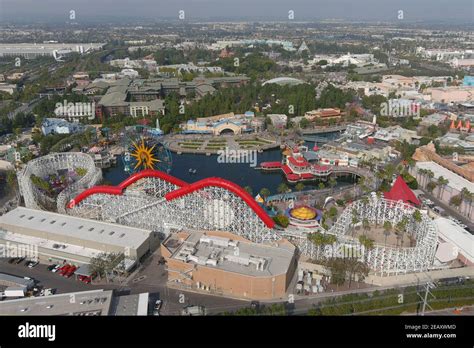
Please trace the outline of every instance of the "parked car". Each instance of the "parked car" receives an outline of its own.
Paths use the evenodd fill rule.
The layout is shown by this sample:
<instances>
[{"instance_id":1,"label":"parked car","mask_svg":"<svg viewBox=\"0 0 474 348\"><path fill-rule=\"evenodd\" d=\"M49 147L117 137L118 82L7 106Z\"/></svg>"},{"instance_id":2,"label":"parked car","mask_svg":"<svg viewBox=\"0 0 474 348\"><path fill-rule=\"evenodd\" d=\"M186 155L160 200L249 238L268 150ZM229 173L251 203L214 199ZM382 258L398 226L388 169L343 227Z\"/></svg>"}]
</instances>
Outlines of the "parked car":
<instances>
[{"instance_id":1,"label":"parked car","mask_svg":"<svg viewBox=\"0 0 474 348\"><path fill-rule=\"evenodd\" d=\"M186 306L188 307L184 307L181 314L184 316L205 316L207 313L205 307L201 306Z\"/></svg>"},{"instance_id":2,"label":"parked car","mask_svg":"<svg viewBox=\"0 0 474 348\"><path fill-rule=\"evenodd\" d=\"M16 260L16 264L19 264L23 262L26 258L27 257L21 257Z\"/></svg>"},{"instance_id":3,"label":"parked car","mask_svg":"<svg viewBox=\"0 0 474 348\"><path fill-rule=\"evenodd\" d=\"M62 267L59 265L55 265L55 267L51 270L54 274L55 273Z\"/></svg>"},{"instance_id":4,"label":"parked car","mask_svg":"<svg viewBox=\"0 0 474 348\"><path fill-rule=\"evenodd\" d=\"M79 276L79 280L82 282L86 284L90 284L92 279L92 276L81 276L83 275Z\"/></svg>"},{"instance_id":5,"label":"parked car","mask_svg":"<svg viewBox=\"0 0 474 348\"><path fill-rule=\"evenodd\" d=\"M52 264L48 266L47 269L48 271L52 271L57 265L56 264Z\"/></svg>"},{"instance_id":6,"label":"parked car","mask_svg":"<svg viewBox=\"0 0 474 348\"><path fill-rule=\"evenodd\" d=\"M47 296L54 295L56 293L56 289L50 288L46 288L48 289L42 289L39 295L40 296Z\"/></svg>"},{"instance_id":7,"label":"parked car","mask_svg":"<svg viewBox=\"0 0 474 348\"><path fill-rule=\"evenodd\" d=\"M153 315L158 316L159 316L159 312L162 306L162 300L158 299L158 301L157 299L154 306Z\"/></svg>"},{"instance_id":8,"label":"parked car","mask_svg":"<svg viewBox=\"0 0 474 348\"><path fill-rule=\"evenodd\" d=\"M75 266L71 266L68 270L63 276L67 278L70 278L74 273L77 269L77 267Z\"/></svg>"},{"instance_id":9,"label":"parked car","mask_svg":"<svg viewBox=\"0 0 474 348\"><path fill-rule=\"evenodd\" d=\"M29 268L32 268L38 265L39 263L39 261L30 261L28 265Z\"/></svg>"},{"instance_id":10,"label":"parked car","mask_svg":"<svg viewBox=\"0 0 474 348\"><path fill-rule=\"evenodd\" d=\"M62 276L67 273L72 266L68 264L67 264L63 266L59 269L59 274Z\"/></svg>"},{"instance_id":11,"label":"parked car","mask_svg":"<svg viewBox=\"0 0 474 348\"><path fill-rule=\"evenodd\" d=\"M258 301L252 301L250 305L252 309L254 309L258 311L260 308L260 302Z\"/></svg>"}]
</instances>

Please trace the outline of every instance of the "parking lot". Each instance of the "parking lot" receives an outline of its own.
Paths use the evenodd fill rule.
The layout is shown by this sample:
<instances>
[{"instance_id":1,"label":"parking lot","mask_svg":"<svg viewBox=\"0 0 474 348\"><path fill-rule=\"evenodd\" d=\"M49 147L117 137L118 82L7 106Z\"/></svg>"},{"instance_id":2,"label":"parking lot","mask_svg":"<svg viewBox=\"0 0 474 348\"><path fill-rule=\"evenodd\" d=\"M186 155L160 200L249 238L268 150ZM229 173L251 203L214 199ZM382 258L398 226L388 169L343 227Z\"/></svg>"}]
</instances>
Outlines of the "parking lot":
<instances>
[{"instance_id":1,"label":"parking lot","mask_svg":"<svg viewBox=\"0 0 474 348\"><path fill-rule=\"evenodd\" d=\"M12 264L8 263L8 259L0 259L0 268L1 272L22 277L29 277L38 281L39 287L57 289L57 293L64 293L104 288L103 285L86 284L75 279L75 275L68 278L63 277L57 273L53 273L46 268L50 265L40 263L32 268L25 266L25 261L19 264L14 263Z\"/></svg>"},{"instance_id":2,"label":"parking lot","mask_svg":"<svg viewBox=\"0 0 474 348\"><path fill-rule=\"evenodd\" d=\"M126 284L115 283L86 284L75 279L75 276L66 278L57 273L54 273L47 269L49 264L39 264L32 268L25 266L25 261L19 264L12 264L8 263L8 259L0 259L0 268L1 272L22 277L29 277L38 281L37 285L45 289L49 288L56 289L56 293L63 293L92 290L95 289L115 289L125 294L136 294L146 292L150 293L149 309L151 314L153 305L158 298L164 301L160 311L160 315L180 315L182 310L186 306L196 305L204 306L209 314L220 313L226 311L233 311L240 308L249 306L250 301L241 300L228 298L167 287L167 278L165 265L158 265L159 253L148 259L138 272L128 279Z\"/></svg>"}]
</instances>

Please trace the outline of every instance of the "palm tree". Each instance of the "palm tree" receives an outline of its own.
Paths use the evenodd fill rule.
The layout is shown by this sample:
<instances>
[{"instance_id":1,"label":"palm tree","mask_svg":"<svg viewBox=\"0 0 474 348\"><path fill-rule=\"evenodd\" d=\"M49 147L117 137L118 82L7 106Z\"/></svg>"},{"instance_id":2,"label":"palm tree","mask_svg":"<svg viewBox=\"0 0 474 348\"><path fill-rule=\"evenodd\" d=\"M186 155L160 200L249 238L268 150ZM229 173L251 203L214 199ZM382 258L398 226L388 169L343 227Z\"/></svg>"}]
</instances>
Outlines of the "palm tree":
<instances>
[{"instance_id":1,"label":"palm tree","mask_svg":"<svg viewBox=\"0 0 474 348\"><path fill-rule=\"evenodd\" d=\"M420 181L421 187L424 187L424 181L427 170L422 168L419 168L417 172L419 174L420 174L421 179Z\"/></svg>"},{"instance_id":2,"label":"palm tree","mask_svg":"<svg viewBox=\"0 0 474 348\"><path fill-rule=\"evenodd\" d=\"M467 208L468 204L467 204L468 202L470 206L472 203L472 194L465 186L461 191L461 197L463 202L465 202L465 213L467 216Z\"/></svg>"},{"instance_id":3,"label":"palm tree","mask_svg":"<svg viewBox=\"0 0 474 348\"><path fill-rule=\"evenodd\" d=\"M390 232L392 229L392 225L390 221L385 221L383 224L385 239L385 243L386 245L386 240L388 236L389 234L390 236Z\"/></svg>"},{"instance_id":4,"label":"palm tree","mask_svg":"<svg viewBox=\"0 0 474 348\"><path fill-rule=\"evenodd\" d=\"M404 233L405 233L408 222L408 221L407 217L403 217L402 220L401 220L397 223L396 227L400 235L401 242L401 246L403 245L403 241Z\"/></svg>"},{"instance_id":5,"label":"palm tree","mask_svg":"<svg viewBox=\"0 0 474 348\"><path fill-rule=\"evenodd\" d=\"M17 189L17 184L18 184L16 172L13 170L11 170L7 172L6 178L6 182L9 188L14 190L16 193Z\"/></svg>"},{"instance_id":6,"label":"palm tree","mask_svg":"<svg viewBox=\"0 0 474 348\"><path fill-rule=\"evenodd\" d=\"M469 210L467 215L469 219L471 217L472 203L474 199L474 193L468 191L465 198L469 205Z\"/></svg>"},{"instance_id":7,"label":"palm tree","mask_svg":"<svg viewBox=\"0 0 474 348\"><path fill-rule=\"evenodd\" d=\"M357 216L353 216L352 218L352 222L351 220L353 227L355 226L355 225L359 223L359 220ZM352 230L352 234L353 236L354 228Z\"/></svg>"},{"instance_id":8,"label":"palm tree","mask_svg":"<svg viewBox=\"0 0 474 348\"><path fill-rule=\"evenodd\" d=\"M368 205L369 203L369 197L367 196L365 196L361 198L361 202L365 205Z\"/></svg>"},{"instance_id":9,"label":"palm tree","mask_svg":"<svg viewBox=\"0 0 474 348\"><path fill-rule=\"evenodd\" d=\"M449 202L452 206L456 207L456 209L460 209L459 208L462 203L462 199L463 200L461 195L460 194L458 195L452 196Z\"/></svg>"},{"instance_id":10,"label":"palm tree","mask_svg":"<svg viewBox=\"0 0 474 348\"><path fill-rule=\"evenodd\" d=\"M262 188L259 193L260 193L261 196L265 198L268 198L266 197L270 196L271 193L269 189L267 188Z\"/></svg>"},{"instance_id":11,"label":"palm tree","mask_svg":"<svg viewBox=\"0 0 474 348\"><path fill-rule=\"evenodd\" d=\"M427 185L426 189L431 193L433 193L433 190L436 188L437 184L435 181L430 181Z\"/></svg>"},{"instance_id":12,"label":"palm tree","mask_svg":"<svg viewBox=\"0 0 474 348\"><path fill-rule=\"evenodd\" d=\"M414 221L418 223L422 221L422 216L419 210L415 210L413 214L412 215L412 216L414 220Z\"/></svg>"},{"instance_id":13,"label":"palm tree","mask_svg":"<svg viewBox=\"0 0 474 348\"><path fill-rule=\"evenodd\" d=\"M434 177L434 172L431 170L427 170L427 171L426 175L428 176L430 183L431 181Z\"/></svg>"},{"instance_id":14,"label":"palm tree","mask_svg":"<svg viewBox=\"0 0 474 348\"><path fill-rule=\"evenodd\" d=\"M366 232L370 230L370 223L368 219L366 218L364 218L362 222L364 230L365 231L364 234L364 236Z\"/></svg>"},{"instance_id":15,"label":"palm tree","mask_svg":"<svg viewBox=\"0 0 474 348\"><path fill-rule=\"evenodd\" d=\"M245 186L244 189L248 194L249 192L249 195L253 196L253 191L251 186Z\"/></svg>"},{"instance_id":16,"label":"palm tree","mask_svg":"<svg viewBox=\"0 0 474 348\"><path fill-rule=\"evenodd\" d=\"M298 183L295 187L296 190L300 192L303 191L304 187L305 189L305 185L304 184L300 182L301 183Z\"/></svg>"},{"instance_id":17,"label":"palm tree","mask_svg":"<svg viewBox=\"0 0 474 348\"><path fill-rule=\"evenodd\" d=\"M439 188L438 193L438 198L441 199L442 195L443 192L445 187L449 182L449 180L444 178L443 176L439 176L437 182Z\"/></svg>"},{"instance_id":18,"label":"palm tree","mask_svg":"<svg viewBox=\"0 0 474 348\"><path fill-rule=\"evenodd\" d=\"M277 189L278 193L280 193L280 194L288 192L288 187L285 183L281 183L281 185L280 183Z\"/></svg>"},{"instance_id":19,"label":"palm tree","mask_svg":"<svg viewBox=\"0 0 474 348\"><path fill-rule=\"evenodd\" d=\"M329 180L329 185L331 188L331 192L334 192L334 188L337 184L337 182L332 176Z\"/></svg>"}]
</instances>

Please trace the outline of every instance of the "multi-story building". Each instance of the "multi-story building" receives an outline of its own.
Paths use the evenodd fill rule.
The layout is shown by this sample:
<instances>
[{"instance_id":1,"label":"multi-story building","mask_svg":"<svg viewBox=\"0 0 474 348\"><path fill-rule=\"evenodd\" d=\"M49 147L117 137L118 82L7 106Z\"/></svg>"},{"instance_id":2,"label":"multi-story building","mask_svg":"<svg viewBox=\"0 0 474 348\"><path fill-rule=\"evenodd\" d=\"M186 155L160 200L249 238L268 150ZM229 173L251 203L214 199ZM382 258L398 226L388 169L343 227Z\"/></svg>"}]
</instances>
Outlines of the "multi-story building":
<instances>
[{"instance_id":1,"label":"multi-story building","mask_svg":"<svg viewBox=\"0 0 474 348\"><path fill-rule=\"evenodd\" d=\"M54 134L71 134L79 132L83 130L85 127L78 123L71 123L63 119L49 118L45 118L41 126L42 133L45 135Z\"/></svg>"}]
</instances>

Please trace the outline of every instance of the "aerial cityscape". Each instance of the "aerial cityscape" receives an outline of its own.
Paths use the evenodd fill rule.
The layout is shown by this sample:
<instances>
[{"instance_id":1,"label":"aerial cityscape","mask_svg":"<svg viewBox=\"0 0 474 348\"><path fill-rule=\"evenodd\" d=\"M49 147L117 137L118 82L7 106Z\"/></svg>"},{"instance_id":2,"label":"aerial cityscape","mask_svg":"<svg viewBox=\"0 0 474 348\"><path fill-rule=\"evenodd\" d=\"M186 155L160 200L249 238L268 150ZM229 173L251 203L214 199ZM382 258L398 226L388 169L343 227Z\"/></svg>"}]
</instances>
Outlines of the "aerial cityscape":
<instances>
[{"instance_id":1,"label":"aerial cityscape","mask_svg":"<svg viewBox=\"0 0 474 348\"><path fill-rule=\"evenodd\" d=\"M474 3L463 0L449 7L442 1L396 1L384 7L371 0L360 1L360 8L345 0L286 3L263 0L238 6L228 1L165 1L161 12L148 0L138 0L135 12L126 2L45 0L42 9L36 2L0 0L0 316L347 316L473 316L474 307ZM351 13L345 16L337 11L345 6Z\"/></svg>"}]
</instances>

